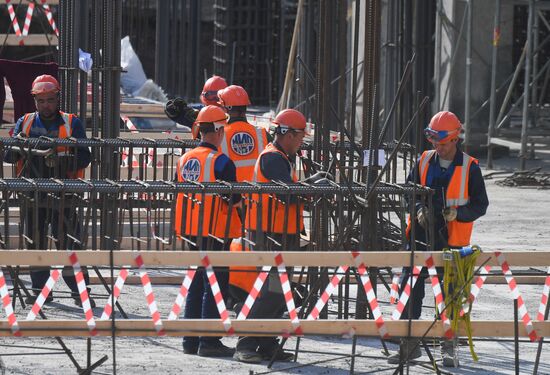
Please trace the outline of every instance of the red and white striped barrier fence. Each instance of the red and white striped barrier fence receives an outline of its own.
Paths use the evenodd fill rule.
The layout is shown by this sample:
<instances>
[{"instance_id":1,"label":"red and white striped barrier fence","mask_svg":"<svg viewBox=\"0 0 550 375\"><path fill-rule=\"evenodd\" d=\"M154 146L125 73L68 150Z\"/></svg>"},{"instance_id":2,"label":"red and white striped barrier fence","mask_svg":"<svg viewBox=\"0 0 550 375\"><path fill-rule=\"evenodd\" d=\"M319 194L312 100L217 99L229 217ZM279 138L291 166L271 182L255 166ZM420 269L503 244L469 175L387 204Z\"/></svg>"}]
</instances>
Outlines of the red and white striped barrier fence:
<instances>
[{"instance_id":1,"label":"red and white striped barrier fence","mask_svg":"<svg viewBox=\"0 0 550 375\"><path fill-rule=\"evenodd\" d=\"M34 11L35 6L34 2L30 2L28 5L27 11L24 23L22 35L27 36L29 32L30 25L32 20L32 16Z\"/></svg>"},{"instance_id":2,"label":"red and white striped barrier fence","mask_svg":"<svg viewBox=\"0 0 550 375\"><path fill-rule=\"evenodd\" d=\"M0 297L2 300L3 307L7 317L9 325L13 335L20 336L21 334L13 308L7 286L5 278L1 268L0 269Z\"/></svg>"},{"instance_id":3,"label":"red and white striped barrier fence","mask_svg":"<svg viewBox=\"0 0 550 375\"><path fill-rule=\"evenodd\" d=\"M143 287L144 292L153 323L158 335L164 335L163 323L162 322L155 299L150 280L147 272L145 268L142 256L136 252L134 260L139 270L140 279Z\"/></svg>"},{"instance_id":4,"label":"red and white striped barrier fence","mask_svg":"<svg viewBox=\"0 0 550 375\"><path fill-rule=\"evenodd\" d=\"M180 313L184 302L187 295L192 282L196 273L197 267L190 267L185 276L183 280L178 294L168 317L168 320L174 320L178 319Z\"/></svg>"},{"instance_id":5,"label":"red and white striped barrier fence","mask_svg":"<svg viewBox=\"0 0 550 375\"><path fill-rule=\"evenodd\" d=\"M117 300L120 295L125 282L129 273L128 268L122 268L120 271L118 276L115 282L113 290L111 294L108 299L103 312L101 316L100 320L105 320L109 319L113 310L113 304L116 304ZM114 299L114 301L111 300Z\"/></svg>"},{"instance_id":6,"label":"red and white striped barrier fence","mask_svg":"<svg viewBox=\"0 0 550 375\"><path fill-rule=\"evenodd\" d=\"M31 309L26 318L26 320L34 320L38 314L42 307L48 295L49 295L60 276L61 272L57 269L53 269L50 273L50 276L47 281L40 293L37 297Z\"/></svg>"},{"instance_id":7,"label":"red and white striped barrier fence","mask_svg":"<svg viewBox=\"0 0 550 375\"><path fill-rule=\"evenodd\" d=\"M283 254L279 253L275 257L275 261L278 271L283 293L285 300L287 308L293 329L293 333L297 335L301 335L302 331L296 310L288 276L282 255Z\"/></svg>"},{"instance_id":8,"label":"red and white striped barrier fence","mask_svg":"<svg viewBox=\"0 0 550 375\"><path fill-rule=\"evenodd\" d=\"M546 277L542 295L537 317L537 320L541 321L545 320L544 314L545 316L546 307L548 303L550 288L550 266L547 271L547 277Z\"/></svg>"}]
</instances>

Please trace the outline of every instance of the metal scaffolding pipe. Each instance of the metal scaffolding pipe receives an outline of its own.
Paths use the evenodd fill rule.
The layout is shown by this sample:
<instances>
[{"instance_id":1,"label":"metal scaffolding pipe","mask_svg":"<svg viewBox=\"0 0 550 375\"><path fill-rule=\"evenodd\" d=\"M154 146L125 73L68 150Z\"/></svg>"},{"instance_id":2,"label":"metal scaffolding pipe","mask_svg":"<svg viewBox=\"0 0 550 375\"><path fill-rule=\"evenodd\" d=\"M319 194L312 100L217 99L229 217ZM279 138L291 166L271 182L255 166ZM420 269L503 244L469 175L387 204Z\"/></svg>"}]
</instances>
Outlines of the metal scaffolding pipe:
<instances>
[{"instance_id":1,"label":"metal scaffolding pipe","mask_svg":"<svg viewBox=\"0 0 550 375\"><path fill-rule=\"evenodd\" d=\"M493 164L493 151L491 143L491 139L493 135L495 126L496 96L496 77L498 65L498 49L500 38L500 22L501 0L495 0L495 9L494 24L493 37L492 60L491 82L490 103L490 116L487 137L487 167L492 170Z\"/></svg>"},{"instance_id":2,"label":"metal scaffolding pipe","mask_svg":"<svg viewBox=\"0 0 550 375\"><path fill-rule=\"evenodd\" d=\"M529 104L530 100L529 93L529 85L531 70L531 65L533 37L533 22L535 2L534 0L529 0L528 22L527 29L527 48L525 62L524 89L524 97L522 117L521 142L521 148L519 157L520 161L519 169L523 171L526 167L527 149L527 135L529 116Z\"/></svg>"}]
</instances>

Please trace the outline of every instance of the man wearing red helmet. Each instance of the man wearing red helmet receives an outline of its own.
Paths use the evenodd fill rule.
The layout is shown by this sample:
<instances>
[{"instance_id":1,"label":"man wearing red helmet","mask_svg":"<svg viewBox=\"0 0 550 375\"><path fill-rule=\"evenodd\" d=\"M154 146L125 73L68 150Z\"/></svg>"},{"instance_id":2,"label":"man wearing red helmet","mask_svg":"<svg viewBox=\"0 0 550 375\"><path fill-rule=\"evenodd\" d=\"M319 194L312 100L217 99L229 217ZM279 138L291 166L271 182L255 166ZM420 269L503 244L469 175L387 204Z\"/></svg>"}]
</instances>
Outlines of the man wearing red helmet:
<instances>
[{"instance_id":1,"label":"man wearing red helmet","mask_svg":"<svg viewBox=\"0 0 550 375\"><path fill-rule=\"evenodd\" d=\"M198 114L201 107L196 108L189 106L183 98L177 98L169 100L165 105L164 111L167 116L176 123L184 125L192 129ZM200 100L204 106L211 105L218 105L219 98L218 97L218 91L223 89L228 86L224 78L216 75L214 75L207 80L200 95ZM194 136L198 135L198 131Z\"/></svg>"},{"instance_id":2,"label":"man wearing red helmet","mask_svg":"<svg viewBox=\"0 0 550 375\"><path fill-rule=\"evenodd\" d=\"M482 175L477 160L461 151L459 147L459 137L462 126L459 120L452 112L443 111L434 115L425 131L426 138L433 145L433 150L424 151L408 178L408 180L435 190L432 200L434 213L433 222L428 218L426 206L418 199L415 209L416 215L415 219L416 225L415 238L416 250L426 251L426 243L430 240L427 235L431 226L436 237L432 239L435 251L447 248L459 248L470 245L473 222L485 214L489 203ZM411 297L411 319L420 319L424 294L424 281L428 274L421 273L413 289ZM395 364L406 358L413 359L422 356L417 340L402 340L399 354L389 357L388 362ZM458 357L456 340L447 340L440 344L444 367L458 367ZM404 288L410 276L410 270L404 267L401 287ZM401 318L408 319L409 308L407 305ZM410 230L411 224L409 219L406 236L410 239ZM438 273L443 274L442 269L438 269Z\"/></svg>"},{"instance_id":3,"label":"man wearing red helmet","mask_svg":"<svg viewBox=\"0 0 550 375\"><path fill-rule=\"evenodd\" d=\"M240 204L241 196L237 194L226 197L211 195L178 193L176 204L175 229L177 237L185 240L193 250L213 250L217 251L228 250L232 239L241 236L242 224L236 209ZM227 123L227 115L220 107L210 105L201 109L196 120L201 136L201 144L184 154L179 160L177 166L177 180L181 182L190 181L200 183L219 181L236 182L236 169L234 164L219 148L224 136L224 128ZM184 319L219 319L219 312L205 270L199 267L194 277L187 295L184 313ZM200 337L186 336L183 340L184 353L208 357L225 357L233 355L234 350L222 344L219 337ZM214 270L222 295L227 295L228 276L227 267L215 267Z\"/></svg>"},{"instance_id":4,"label":"man wearing red helmet","mask_svg":"<svg viewBox=\"0 0 550 375\"><path fill-rule=\"evenodd\" d=\"M295 196L283 196L273 197L267 194L253 194L250 210L247 214L245 223L251 239L255 244L254 250L298 250L300 245L300 233L304 230L303 215L303 206ZM261 183L276 181L287 183L296 183L298 179L294 168L295 158L306 134L306 119L301 113L293 109L287 109L280 112L273 121L276 126L274 141L266 146L255 164L253 181ZM280 361L288 361L293 359L293 354L279 350L279 344L276 337L240 337L236 349L234 358L244 363L256 363L273 358ZM285 310L286 305L280 281L277 272L270 273L263 286L260 294L248 315L249 319L280 319ZM259 225L259 218L261 218L261 229Z\"/></svg>"},{"instance_id":5,"label":"man wearing red helmet","mask_svg":"<svg viewBox=\"0 0 550 375\"><path fill-rule=\"evenodd\" d=\"M79 139L86 138L85 129L76 115L65 113L59 110L59 97L60 87L58 82L52 75L40 75L33 81L31 92L34 98L37 111L32 113L27 113L17 121L14 131L14 137L35 138L44 136L52 138L66 138L71 137ZM17 176L32 178L51 178L68 179L83 178L85 168L90 164L91 154L87 147L66 147L60 146L55 148L55 153L45 157L34 156L25 161L18 153L10 152L5 156L8 162L16 163ZM80 244L69 237L79 238L80 226L73 211L67 208L63 211L63 222L59 223L60 213L55 209L40 207L38 211L38 220L36 220L32 209L27 211L25 217L25 228L26 236L33 240L26 243L29 249L47 249L47 225L51 225L53 237L58 238L55 245L60 249L80 249ZM27 299L27 303L33 303L49 278L49 269L39 268L30 270L33 291L35 295ZM81 305L80 295L72 268L66 267L63 271L63 278L71 290L76 305ZM83 267L85 281L89 286L89 275ZM50 302L54 299L51 293L45 301ZM90 303L94 308L96 303L90 297ZM61 225L63 233L58 233ZM34 233L38 233L38 238L34 238Z\"/></svg>"}]
</instances>

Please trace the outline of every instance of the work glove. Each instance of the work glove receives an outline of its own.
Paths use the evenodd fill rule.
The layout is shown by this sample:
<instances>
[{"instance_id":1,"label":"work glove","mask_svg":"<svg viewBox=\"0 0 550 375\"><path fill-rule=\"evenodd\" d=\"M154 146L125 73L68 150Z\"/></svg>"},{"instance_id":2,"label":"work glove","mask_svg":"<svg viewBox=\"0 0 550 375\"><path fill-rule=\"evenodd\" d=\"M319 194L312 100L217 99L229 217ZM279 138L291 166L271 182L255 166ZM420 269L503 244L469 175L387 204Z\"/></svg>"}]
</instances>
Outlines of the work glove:
<instances>
[{"instance_id":1,"label":"work glove","mask_svg":"<svg viewBox=\"0 0 550 375\"><path fill-rule=\"evenodd\" d=\"M188 106L186 102L181 98L176 98L168 101L165 105L164 110L166 115L172 120L178 123L186 126L191 127L195 121L198 113L198 111Z\"/></svg>"},{"instance_id":2,"label":"work glove","mask_svg":"<svg viewBox=\"0 0 550 375\"><path fill-rule=\"evenodd\" d=\"M428 211L426 207L422 206L417 212L417 216L416 217L419 224L422 228L426 229L428 222Z\"/></svg>"},{"instance_id":3,"label":"work glove","mask_svg":"<svg viewBox=\"0 0 550 375\"><path fill-rule=\"evenodd\" d=\"M456 220L457 216L457 209L452 207L448 207L444 209L442 213L444 218L447 222L450 222Z\"/></svg>"},{"instance_id":4,"label":"work glove","mask_svg":"<svg viewBox=\"0 0 550 375\"><path fill-rule=\"evenodd\" d=\"M327 180L334 181L334 177L329 173L325 171L319 171L305 179L304 182L310 184L318 184L329 183L329 181Z\"/></svg>"}]
</instances>

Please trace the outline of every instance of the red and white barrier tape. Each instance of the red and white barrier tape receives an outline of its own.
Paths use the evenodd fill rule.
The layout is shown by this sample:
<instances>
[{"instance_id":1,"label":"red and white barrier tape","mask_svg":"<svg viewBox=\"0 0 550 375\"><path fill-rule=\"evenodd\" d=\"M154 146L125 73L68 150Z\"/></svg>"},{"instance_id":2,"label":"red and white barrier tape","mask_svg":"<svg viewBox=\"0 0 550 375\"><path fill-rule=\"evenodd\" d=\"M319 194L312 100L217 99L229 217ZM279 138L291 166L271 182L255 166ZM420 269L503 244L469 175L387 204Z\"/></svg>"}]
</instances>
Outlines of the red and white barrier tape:
<instances>
[{"instance_id":1,"label":"red and white barrier tape","mask_svg":"<svg viewBox=\"0 0 550 375\"><path fill-rule=\"evenodd\" d=\"M21 37L22 34L18 23L13 5L10 2L10 0L6 0L6 2L8 10L9 15L11 19L13 28L16 35L16 36Z\"/></svg>"},{"instance_id":2,"label":"red and white barrier tape","mask_svg":"<svg viewBox=\"0 0 550 375\"><path fill-rule=\"evenodd\" d=\"M306 320L315 320L319 318L320 313L324 307L327 303L330 297L333 293L347 271L349 267L347 266L342 266L337 269L332 277L330 282L327 286L318 300L315 306Z\"/></svg>"},{"instance_id":3,"label":"red and white barrier tape","mask_svg":"<svg viewBox=\"0 0 550 375\"><path fill-rule=\"evenodd\" d=\"M399 279L400 279L399 275L395 274L393 275L390 291L390 304L392 304L392 305L396 303L399 297Z\"/></svg>"},{"instance_id":4,"label":"red and white barrier tape","mask_svg":"<svg viewBox=\"0 0 550 375\"><path fill-rule=\"evenodd\" d=\"M169 315L167 320L174 320L178 319L180 313L184 302L196 272L197 267L192 265L187 272L183 280L181 285L180 290Z\"/></svg>"},{"instance_id":5,"label":"red and white barrier tape","mask_svg":"<svg viewBox=\"0 0 550 375\"><path fill-rule=\"evenodd\" d=\"M550 290L550 266L547 271L548 276L546 278L542 296L538 311L537 320L542 321L544 321L544 317L546 309L548 302Z\"/></svg>"},{"instance_id":6,"label":"red and white barrier tape","mask_svg":"<svg viewBox=\"0 0 550 375\"><path fill-rule=\"evenodd\" d=\"M58 279L59 279L61 272L57 269L55 269L50 272L50 276L47 281L40 293L37 297L35 302L27 316L25 320L34 320L38 314L44 303L48 295L49 295Z\"/></svg>"},{"instance_id":7,"label":"red and white barrier tape","mask_svg":"<svg viewBox=\"0 0 550 375\"><path fill-rule=\"evenodd\" d=\"M254 303L257 298L266 279L272 267L270 266L263 266L261 271L258 275L248 296L236 320L242 320L246 319Z\"/></svg>"},{"instance_id":8,"label":"red and white barrier tape","mask_svg":"<svg viewBox=\"0 0 550 375\"><path fill-rule=\"evenodd\" d=\"M412 287L413 289L415 285L421 270L421 267L415 266L413 267L412 286L411 283L411 278L409 274L405 288L402 292L397 304L397 305L392 314L392 320L399 320L403 312L411 293Z\"/></svg>"},{"instance_id":9,"label":"red and white barrier tape","mask_svg":"<svg viewBox=\"0 0 550 375\"><path fill-rule=\"evenodd\" d=\"M205 269L207 276L221 320L225 330L228 334L232 335L234 331L223 297L215 273L208 256L205 252L201 251L200 250L201 262Z\"/></svg>"},{"instance_id":10,"label":"red and white barrier tape","mask_svg":"<svg viewBox=\"0 0 550 375\"><path fill-rule=\"evenodd\" d=\"M57 27L53 18L53 15L50 8L48 4L46 4L46 0L41 0L42 6L46 15L48 21L53 30L57 37L59 37L59 31Z\"/></svg>"},{"instance_id":11,"label":"red and white barrier tape","mask_svg":"<svg viewBox=\"0 0 550 375\"><path fill-rule=\"evenodd\" d=\"M435 298L438 312L439 311L441 320L442 320L444 326L445 336L448 338L453 338L454 334L452 330L451 323L444 310L445 306L443 294L441 289L441 285L437 273L434 262L433 256L430 254L425 254L426 259L425 261L427 269L431 279L431 283Z\"/></svg>"},{"instance_id":12,"label":"red and white barrier tape","mask_svg":"<svg viewBox=\"0 0 550 375\"><path fill-rule=\"evenodd\" d=\"M27 11L24 23L22 35L27 36L29 32L30 25L32 20L32 16L34 11L35 6L34 2L30 2L28 5Z\"/></svg>"},{"instance_id":13,"label":"red and white barrier tape","mask_svg":"<svg viewBox=\"0 0 550 375\"><path fill-rule=\"evenodd\" d=\"M163 323L162 322L155 299L150 280L146 270L144 266L144 263L141 255L137 251L134 257L135 262L139 269L139 273L144 292L153 322L158 335L164 335Z\"/></svg>"},{"instance_id":14,"label":"red and white barrier tape","mask_svg":"<svg viewBox=\"0 0 550 375\"><path fill-rule=\"evenodd\" d=\"M480 271L480 275L477 277L475 281L471 286L470 294L468 300L462 307L460 312L460 316L464 315L471 304L473 304L477 297L491 269L491 266L487 265L482 267Z\"/></svg>"},{"instance_id":15,"label":"red and white barrier tape","mask_svg":"<svg viewBox=\"0 0 550 375\"><path fill-rule=\"evenodd\" d=\"M6 315L9 324L13 335L20 336L21 334L13 308L10 297L5 278L0 267L0 295Z\"/></svg>"},{"instance_id":16,"label":"red and white barrier tape","mask_svg":"<svg viewBox=\"0 0 550 375\"><path fill-rule=\"evenodd\" d=\"M371 308L372 314L380 336L383 338L389 337L389 335L382 316L380 308L369 277L367 272L366 265L361 261L359 252L352 252L353 257L363 286L367 297L367 300Z\"/></svg>"},{"instance_id":17,"label":"red and white barrier tape","mask_svg":"<svg viewBox=\"0 0 550 375\"><path fill-rule=\"evenodd\" d=\"M87 287L85 282L83 273L76 254L74 251L69 251L69 258L71 262L73 268L78 290L81 303L85 316L87 324L90 334L95 335L97 334L95 321L88 294Z\"/></svg>"},{"instance_id":18,"label":"red and white barrier tape","mask_svg":"<svg viewBox=\"0 0 550 375\"><path fill-rule=\"evenodd\" d=\"M510 289L512 293L513 298L518 301L518 312L521 319L522 320L528 335L531 341L537 341L538 337L535 331L530 317L527 311L525 304L521 295L519 289L508 264L504 256L501 252L495 252L495 255L500 266Z\"/></svg>"},{"instance_id":19,"label":"red and white barrier tape","mask_svg":"<svg viewBox=\"0 0 550 375\"><path fill-rule=\"evenodd\" d=\"M100 320L105 320L109 319L113 311L112 298L114 298L113 302L115 305L120 294L129 273L129 270L126 268L122 268L120 271L118 276L115 282L114 287L112 293L107 300L104 310L101 316Z\"/></svg>"},{"instance_id":20,"label":"red and white barrier tape","mask_svg":"<svg viewBox=\"0 0 550 375\"><path fill-rule=\"evenodd\" d=\"M290 320L293 327L293 333L297 335L301 335L303 334L297 314L292 293L288 276L281 253L278 253L275 257L275 261L279 275L280 280L284 297L289 315Z\"/></svg>"}]
</instances>

